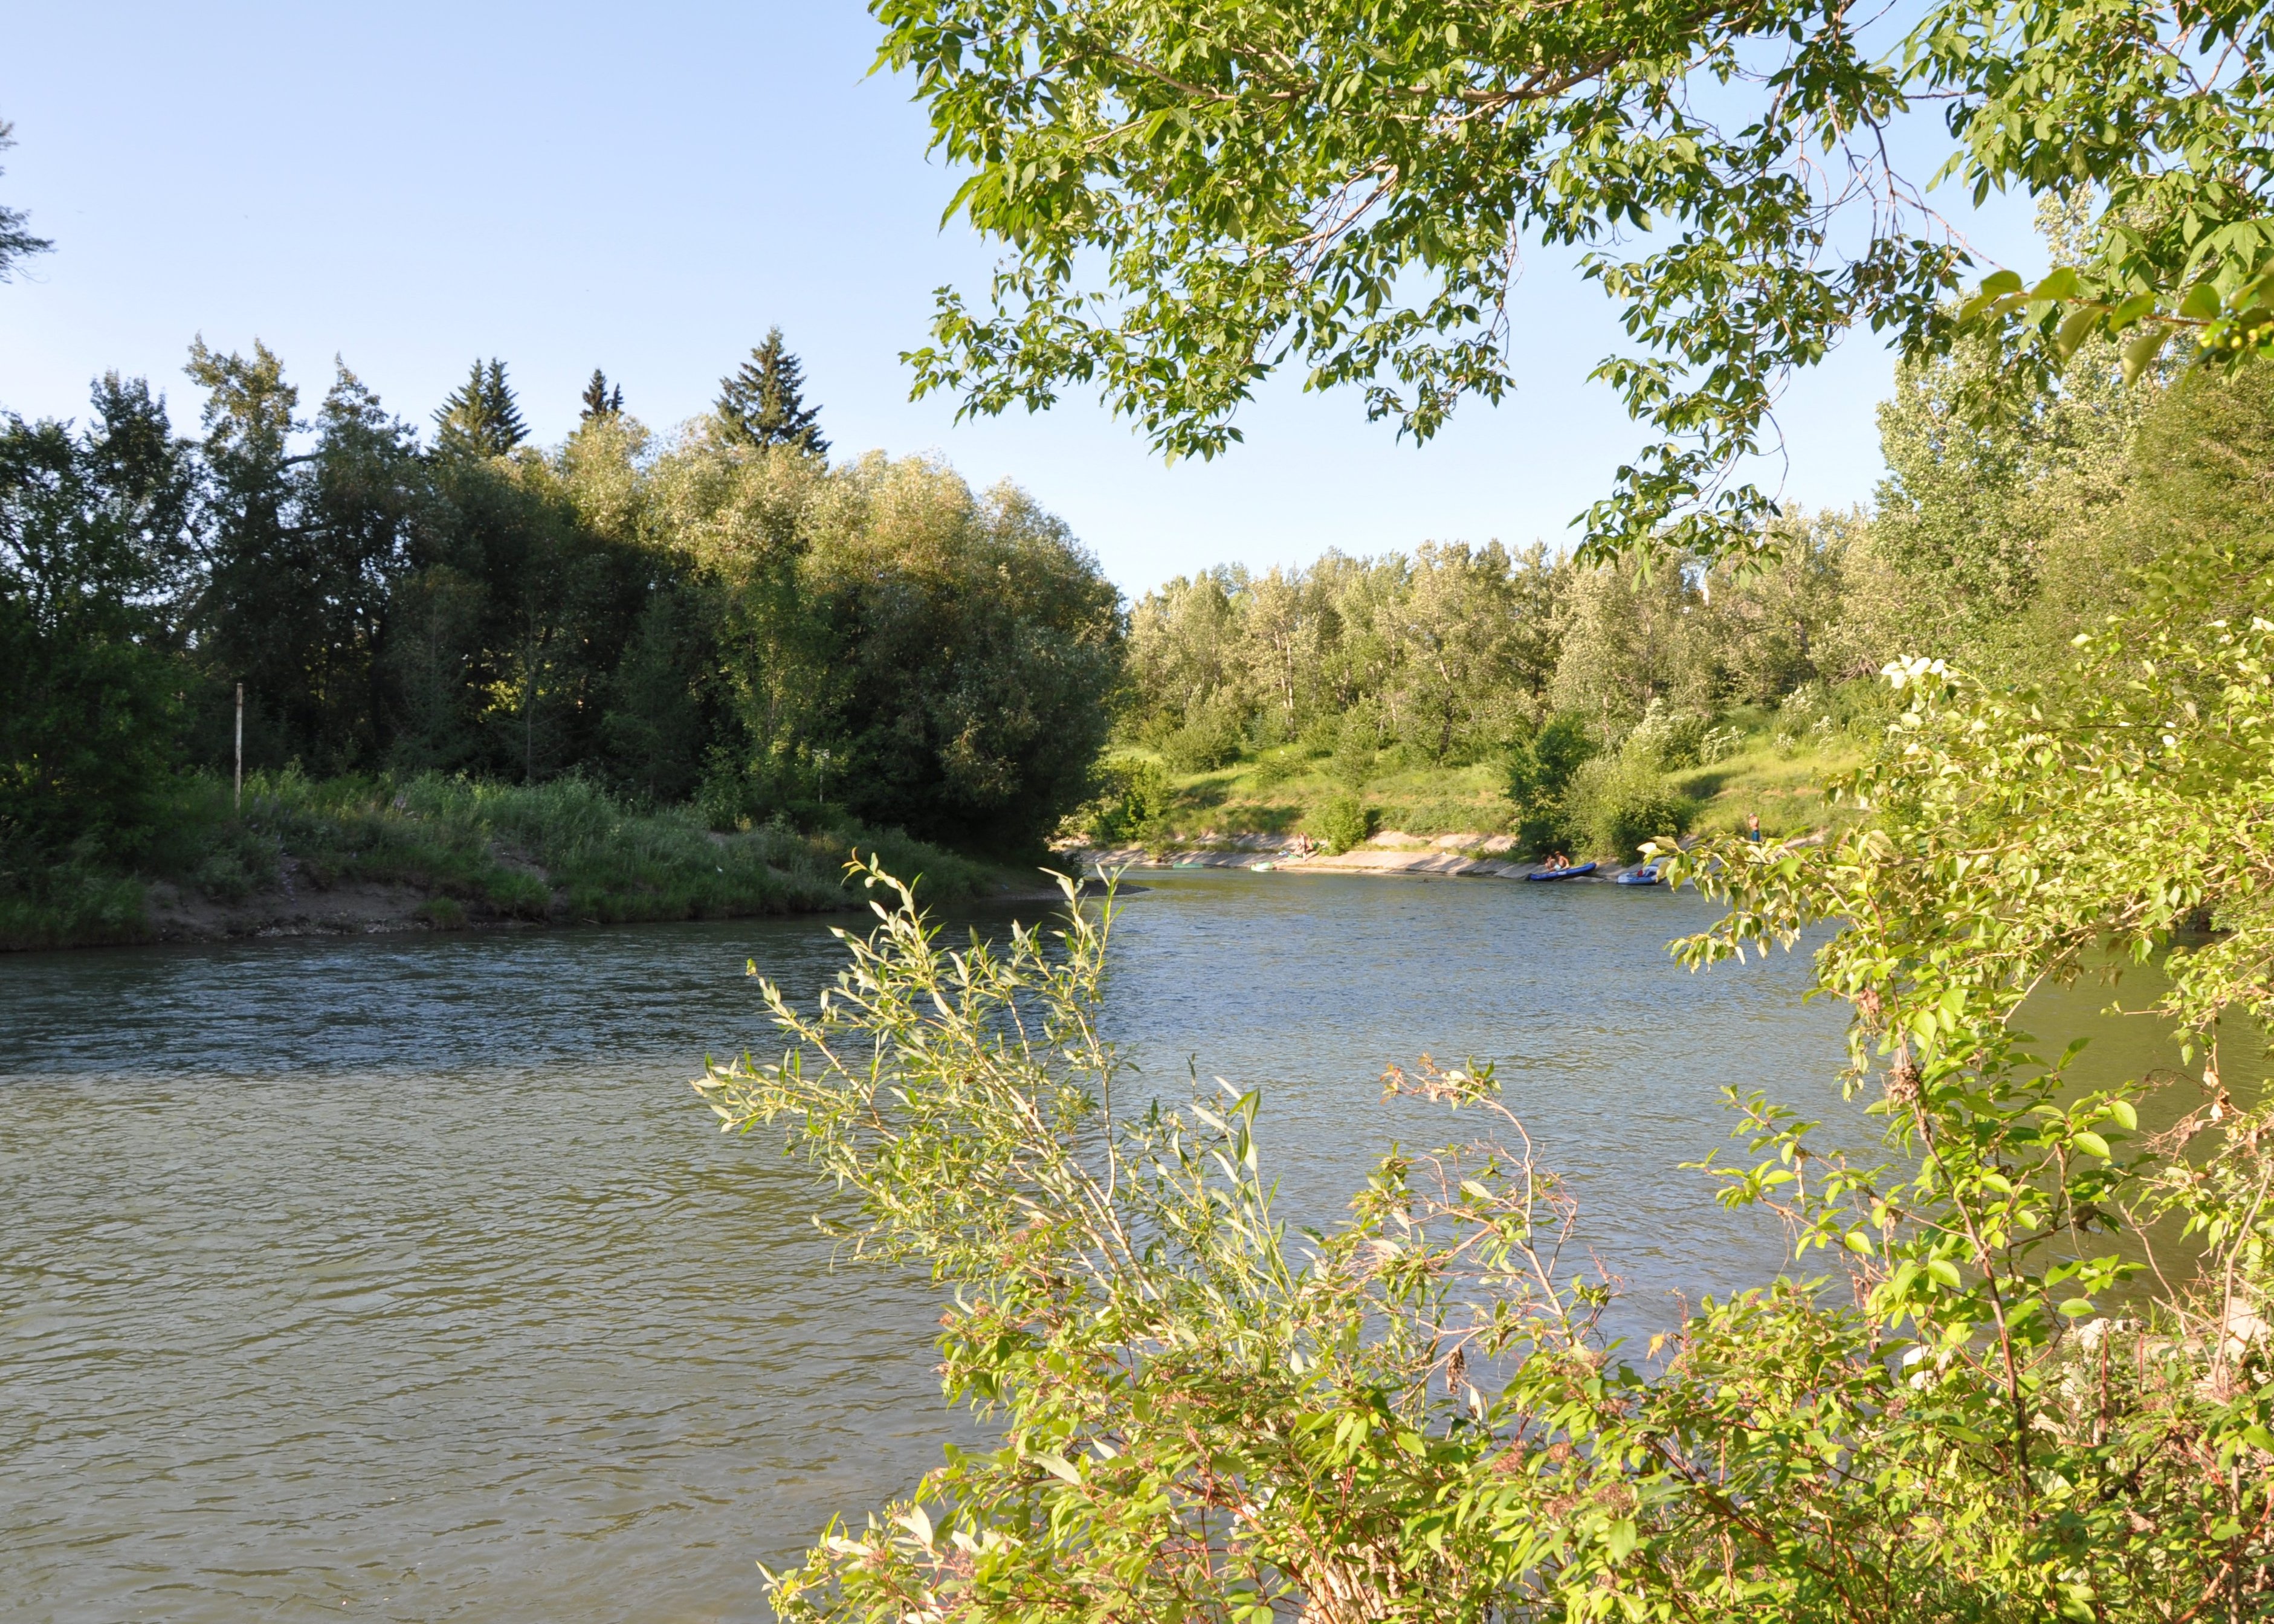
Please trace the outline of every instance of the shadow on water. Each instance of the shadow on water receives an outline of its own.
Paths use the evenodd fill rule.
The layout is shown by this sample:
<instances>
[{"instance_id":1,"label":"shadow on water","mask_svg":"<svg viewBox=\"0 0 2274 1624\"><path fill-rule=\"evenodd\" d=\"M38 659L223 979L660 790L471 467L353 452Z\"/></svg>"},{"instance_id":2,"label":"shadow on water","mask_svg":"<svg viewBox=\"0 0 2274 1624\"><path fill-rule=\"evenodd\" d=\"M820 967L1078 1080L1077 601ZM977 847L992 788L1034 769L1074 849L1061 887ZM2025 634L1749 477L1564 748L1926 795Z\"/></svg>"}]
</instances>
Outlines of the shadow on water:
<instances>
[{"instance_id":1,"label":"shadow on water","mask_svg":"<svg viewBox=\"0 0 2274 1624\"><path fill-rule=\"evenodd\" d=\"M39 1620L472 1619L497 1622L763 1618L756 1561L789 1559L834 1512L854 1515L911 1483L967 1425L941 1410L929 1344L938 1303L923 1282L833 1262L808 1219L827 1199L764 1142L722 1140L685 1084L703 1060L767 1037L744 959L809 999L840 962L825 921L770 921L520 935L298 942L21 957L0 962L0 1173L11 1231L0 1267L0 1338L11 1425L0 1432L0 1591ZM1776 1268L1781 1240L1680 1166L1726 1142L1723 1086L1765 1087L1854 1141L1868 1132L1836 1092L1842 1011L1799 1003L1808 965L1794 956L1692 977L1668 960L1664 944L1713 916L1695 896L1611 887L1199 872L1151 875L1120 917L1105 1019L1151 1089L1181 1101L1195 1074L1264 1091L1261 1138L1291 1221L1333 1222L1376 1154L1466 1136L1467 1124L1380 1094L1382 1068L1418 1057L1491 1060L1546 1158L1577 1185L1591 1244L1626 1279L1629 1329L1670 1319L1674 1295L1751 1284Z\"/></svg>"}]
</instances>

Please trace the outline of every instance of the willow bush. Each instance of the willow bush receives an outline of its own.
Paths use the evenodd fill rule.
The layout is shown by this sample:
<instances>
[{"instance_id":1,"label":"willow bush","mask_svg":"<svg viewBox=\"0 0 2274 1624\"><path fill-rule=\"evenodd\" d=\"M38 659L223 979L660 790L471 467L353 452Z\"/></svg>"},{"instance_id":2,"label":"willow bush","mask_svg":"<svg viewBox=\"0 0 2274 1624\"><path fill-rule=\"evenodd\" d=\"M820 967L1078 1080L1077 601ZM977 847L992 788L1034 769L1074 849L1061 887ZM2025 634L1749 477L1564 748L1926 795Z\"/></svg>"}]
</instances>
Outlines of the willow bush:
<instances>
[{"instance_id":1,"label":"willow bush","mask_svg":"<svg viewBox=\"0 0 2274 1624\"><path fill-rule=\"evenodd\" d=\"M858 1255L928 1268L953 1293L941 1342L948 1394L997 1419L998 1444L962 1450L860 1529L832 1525L801 1566L772 1578L787 1620L2235 1620L2274 1609L2274 1401L2266 1327L2274 1117L2221 1079L2274 1015L2267 882L2274 861L2274 620L2202 620L2187 604L2270 601L2274 582L2236 555L2193 560L2135 620L2087 638L2056 687L2020 693L1924 661L1891 669L1904 709L1876 759L1846 788L1871 818L1813 850L1720 842L1672 858L1673 871L1729 902L1727 918L1676 949L1698 967L1845 921L1817 958L1817 987L1853 1006L1849 1081L1886 1132L1878 1155L1841 1154L1773 1101L1732 1092L1743 1156L1709 1167L1731 1206L1770 1208L1790 1227L1793 1263L1778 1279L1699 1307L1645 1350L1607 1335L1609 1280L1572 1269L1573 1203L1499 1101L1489 1068L1392 1070L1387 1082L1490 1131L1378 1161L1337 1228L1294 1235L1274 1213L1254 1095L1225 1088L1176 1107L1136 1096L1096 1022L1114 907L1069 903L1064 929L951 951L881 869L866 876L899 896L814 1012L765 994L789 1044L779 1061L713 1068L698 1085L729 1130L786 1129L790 1147L860 1199L844 1237ZM2140 1130L2144 1081L2091 1091L2015 1023L2031 990L2109 961L2168 961L2152 1011L2187 1043L2202 1082L2164 1134ZM2113 1243L2180 1233L2143 1275Z\"/></svg>"}]
</instances>

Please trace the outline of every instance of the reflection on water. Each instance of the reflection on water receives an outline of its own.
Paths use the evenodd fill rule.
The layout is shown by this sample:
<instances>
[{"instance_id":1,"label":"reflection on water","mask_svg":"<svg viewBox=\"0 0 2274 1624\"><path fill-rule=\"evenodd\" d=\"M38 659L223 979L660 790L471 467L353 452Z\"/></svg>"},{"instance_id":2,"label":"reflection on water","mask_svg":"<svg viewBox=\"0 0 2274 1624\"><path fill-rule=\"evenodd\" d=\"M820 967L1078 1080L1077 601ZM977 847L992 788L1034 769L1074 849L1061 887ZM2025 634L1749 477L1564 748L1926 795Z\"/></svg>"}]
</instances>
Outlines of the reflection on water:
<instances>
[{"instance_id":1,"label":"reflection on water","mask_svg":"<svg viewBox=\"0 0 2274 1624\"><path fill-rule=\"evenodd\" d=\"M825 925L763 921L546 934L301 943L18 957L0 961L0 1590L17 1616L48 1620L478 1620L502 1624L763 1618L756 1560L786 1560L835 1512L855 1515L913 1480L966 1425L940 1410L928 1343L937 1302L921 1281L832 1263L807 1219L823 1198L765 1143L721 1140L685 1083L703 1058L764 1040L744 959L808 997L838 963ZM1671 1291L1727 1289L1774 1268L1775 1236L1714 1206L1709 1184L1678 1166L1723 1142L1722 1086L1758 1086L1813 1114L1853 1122L1833 1086L1841 1013L1797 1002L1806 966L1795 958L1691 978L1666 959L1664 941L1712 916L1695 898L1595 886L1200 874L1152 877L1120 921L1107 1025L1167 1096L1215 1074L1266 1091L1261 1137L1292 1218L1330 1220L1374 1154L1453 1137L1441 1116L1378 1096L1382 1066L1419 1055L1496 1060L1512 1103L1586 1203L1588 1239L1629 1281L1628 1324L1663 1318Z\"/></svg>"}]
</instances>

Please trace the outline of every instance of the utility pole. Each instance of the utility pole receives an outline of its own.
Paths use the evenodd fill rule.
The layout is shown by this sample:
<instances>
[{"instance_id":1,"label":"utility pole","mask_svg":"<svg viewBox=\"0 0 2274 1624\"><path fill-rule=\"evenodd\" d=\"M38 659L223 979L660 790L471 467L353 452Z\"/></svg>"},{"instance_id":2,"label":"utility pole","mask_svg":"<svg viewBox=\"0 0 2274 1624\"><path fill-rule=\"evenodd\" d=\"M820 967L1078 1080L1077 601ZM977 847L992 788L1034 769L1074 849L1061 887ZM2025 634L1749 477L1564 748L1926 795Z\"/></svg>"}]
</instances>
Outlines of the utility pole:
<instances>
[{"instance_id":1,"label":"utility pole","mask_svg":"<svg viewBox=\"0 0 2274 1624\"><path fill-rule=\"evenodd\" d=\"M235 766L233 810L241 816L243 768L244 685L240 680L236 686L235 747Z\"/></svg>"}]
</instances>

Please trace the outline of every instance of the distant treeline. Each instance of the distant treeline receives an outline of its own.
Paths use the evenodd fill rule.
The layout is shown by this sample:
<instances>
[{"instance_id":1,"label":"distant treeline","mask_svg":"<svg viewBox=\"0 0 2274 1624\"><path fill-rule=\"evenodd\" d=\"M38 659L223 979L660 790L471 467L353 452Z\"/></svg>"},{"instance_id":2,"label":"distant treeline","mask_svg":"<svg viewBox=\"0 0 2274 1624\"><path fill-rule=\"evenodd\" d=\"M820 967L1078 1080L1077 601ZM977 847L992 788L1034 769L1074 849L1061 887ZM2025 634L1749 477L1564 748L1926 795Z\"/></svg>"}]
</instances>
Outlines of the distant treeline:
<instances>
[{"instance_id":1,"label":"distant treeline","mask_svg":"<svg viewBox=\"0 0 2274 1624\"><path fill-rule=\"evenodd\" d=\"M2041 399L1984 419L1970 410L1988 355L1971 349L1901 373L1879 419L1890 472L1871 508L1797 514L1773 527L1758 558L1708 567L1675 553L1587 568L1535 546L1437 545L1366 559L1329 553L1307 568L1254 573L1231 566L1169 582L1134 606L1129 645L1133 696L1124 709L1121 735L1188 772L1224 764L1242 753L1300 741L1319 753L1395 753L1409 763L1465 764L1505 755L1517 761L1550 723L1585 729L1593 750L1615 749L1650 714L1702 724L1743 706L1780 710L1803 728L1878 703L1884 685L1867 681L1890 659L1914 652L1958 659L2025 680L2115 608L2131 568L2186 536L2256 537L2274 529L2274 367L2137 389L2122 386L2111 345L2090 345Z\"/></svg>"},{"instance_id":2,"label":"distant treeline","mask_svg":"<svg viewBox=\"0 0 2274 1624\"><path fill-rule=\"evenodd\" d=\"M478 364L424 439L343 367L310 414L273 353L193 350L188 372L203 395L200 435L180 439L146 382L105 377L84 422L0 420L0 832L17 847L129 861L171 773L231 763L237 685L244 684L245 764L330 775L433 770L530 783L576 773L654 805L698 800L718 827L826 807L935 840L991 848L1031 843L1083 796L1123 658L1118 597L1060 523L1008 486L978 496L937 462L875 456L832 465L795 364L775 333L726 384L715 410L664 438L624 412L621 392L596 372L577 429L556 447L532 447L502 365Z\"/></svg>"}]
</instances>

